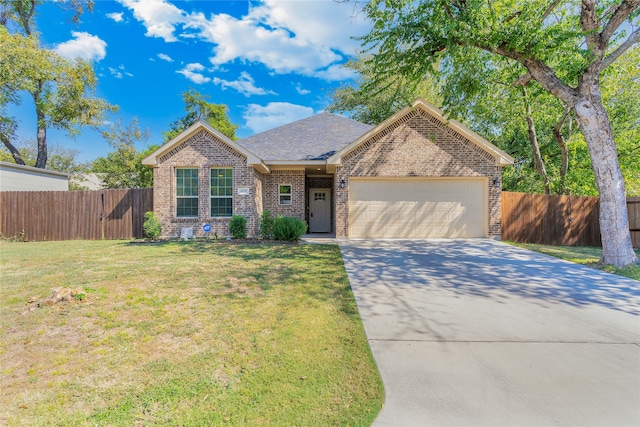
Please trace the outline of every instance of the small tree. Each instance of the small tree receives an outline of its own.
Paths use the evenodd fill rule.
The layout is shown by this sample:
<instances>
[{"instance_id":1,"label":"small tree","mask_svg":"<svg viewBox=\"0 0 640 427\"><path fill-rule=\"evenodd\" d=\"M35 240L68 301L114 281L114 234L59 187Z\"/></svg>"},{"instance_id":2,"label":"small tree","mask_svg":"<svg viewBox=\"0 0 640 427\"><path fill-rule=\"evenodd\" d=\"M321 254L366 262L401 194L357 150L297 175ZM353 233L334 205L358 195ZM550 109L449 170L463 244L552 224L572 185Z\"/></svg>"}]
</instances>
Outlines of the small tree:
<instances>
[{"instance_id":1,"label":"small tree","mask_svg":"<svg viewBox=\"0 0 640 427\"><path fill-rule=\"evenodd\" d=\"M149 211L144 214L144 222L143 227L145 234L148 239L155 239L160 236L161 232L161 224L159 220L153 211Z\"/></svg>"},{"instance_id":2,"label":"small tree","mask_svg":"<svg viewBox=\"0 0 640 427\"><path fill-rule=\"evenodd\" d=\"M140 129L138 119L134 117L129 125L123 126L120 118L108 126L100 133L114 150L105 157L99 157L93 163L93 172L98 173L104 187L109 188L148 188L153 186L153 169L142 165L141 160L155 150L157 146L151 146L141 153L135 147L136 143L146 142L149 136L149 129Z\"/></svg>"},{"instance_id":3,"label":"small tree","mask_svg":"<svg viewBox=\"0 0 640 427\"><path fill-rule=\"evenodd\" d=\"M276 240L289 241L298 241L302 235L306 233L307 229L307 224L303 221L297 218L280 216L280 215L276 217L273 226L273 235Z\"/></svg>"},{"instance_id":4,"label":"small tree","mask_svg":"<svg viewBox=\"0 0 640 427\"><path fill-rule=\"evenodd\" d=\"M261 215L259 227L259 235L261 239L269 239L273 238L273 229L274 219L269 211L265 210Z\"/></svg>"},{"instance_id":5,"label":"small tree","mask_svg":"<svg viewBox=\"0 0 640 427\"><path fill-rule=\"evenodd\" d=\"M230 224L230 232L234 239L245 239L247 235L247 220L243 216L237 215L233 215Z\"/></svg>"}]
</instances>

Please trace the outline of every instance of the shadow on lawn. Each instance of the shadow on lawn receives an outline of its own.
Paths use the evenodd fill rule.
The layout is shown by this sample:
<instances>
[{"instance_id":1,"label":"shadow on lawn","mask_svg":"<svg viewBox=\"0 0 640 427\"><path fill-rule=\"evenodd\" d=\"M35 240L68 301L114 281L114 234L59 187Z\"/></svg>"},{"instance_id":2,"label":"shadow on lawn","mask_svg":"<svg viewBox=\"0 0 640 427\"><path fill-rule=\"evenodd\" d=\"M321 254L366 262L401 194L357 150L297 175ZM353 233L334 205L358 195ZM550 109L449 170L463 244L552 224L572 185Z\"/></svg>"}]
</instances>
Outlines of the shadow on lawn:
<instances>
[{"instance_id":1,"label":"shadow on lawn","mask_svg":"<svg viewBox=\"0 0 640 427\"><path fill-rule=\"evenodd\" d=\"M163 256L188 255L203 255L220 256L229 259L238 259L247 265L237 272L237 277L250 277L265 291L281 284L289 284L294 287L295 291L303 293L313 299L324 300L329 299L340 307L341 311L349 317L360 316L345 272L339 247L335 245L311 245L271 242L230 243L201 240L189 241L174 240L149 244L162 249ZM229 297L234 297L233 293L224 294ZM260 268L255 267L260 261Z\"/></svg>"}]
</instances>

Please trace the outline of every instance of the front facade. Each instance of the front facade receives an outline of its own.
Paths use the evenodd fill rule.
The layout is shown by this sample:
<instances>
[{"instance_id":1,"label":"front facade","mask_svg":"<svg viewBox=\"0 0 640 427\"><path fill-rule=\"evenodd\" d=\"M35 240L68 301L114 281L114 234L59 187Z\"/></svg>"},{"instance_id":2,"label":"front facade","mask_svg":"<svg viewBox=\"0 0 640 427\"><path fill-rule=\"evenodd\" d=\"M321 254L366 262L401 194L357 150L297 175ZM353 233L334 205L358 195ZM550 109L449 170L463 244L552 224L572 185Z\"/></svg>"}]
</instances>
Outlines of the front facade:
<instances>
[{"instance_id":1,"label":"front facade","mask_svg":"<svg viewBox=\"0 0 640 427\"><path fill-rule=\"evenodd\" d=\"M337 237L367 238L500 237L500 217L501 167L513 163L511 157L457 122L445 120L439 109L420 99L374 128L339 116L324 113L238 141L232 141L204 122L197 123L145 159L142 164L154 167L154 211L161 221L165 237L178 236L183 228L193 228L195 235L203 235L203 224L210 224L212 233L227 237L232 214L247 217L249 236L258 235L260 214L267 209L271 214L295 217L306 221L312 233L335 233Z\"/></svg>"}]
</instances>

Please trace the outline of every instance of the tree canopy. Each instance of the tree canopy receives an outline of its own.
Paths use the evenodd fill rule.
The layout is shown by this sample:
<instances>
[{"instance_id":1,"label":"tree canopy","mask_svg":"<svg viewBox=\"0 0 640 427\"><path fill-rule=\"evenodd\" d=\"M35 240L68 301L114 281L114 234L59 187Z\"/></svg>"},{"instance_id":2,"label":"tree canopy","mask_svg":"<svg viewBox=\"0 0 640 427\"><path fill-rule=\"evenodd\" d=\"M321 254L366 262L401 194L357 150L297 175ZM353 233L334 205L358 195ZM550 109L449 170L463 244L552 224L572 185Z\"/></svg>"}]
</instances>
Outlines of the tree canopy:
<instances>
[{"instance_id":1,"label":"tree canopy","mask_svg":"<svg viewBox=\"0 0 640 427\"><path fill-rule=\"evenodd\" d=\"M46 168L48 156L47 137L47 128L65 129L71 135L77 134L82 126L99 126L105 111L115 111L116 107L112 106L104 100L93 96L97 81L92 65L80 59L68 60L53 51L41 46L37 33L34 29L34 20L36 9L40 2L35 0L16 0L4 2L0 11L0 44L2 48L0 52L0 139L12 155L15 162L19 164L25 163L15 146L15 131L18 125L15 119L7 115L6 108L8 104L21 104L23 94L29 94L33 101L35 114L37 121L36 137L38 148L36 167ZM82 11L83 5L92 3L75 0L69 3L74 7L76 15Z\"/></svg>"},{"instance_id":2,"label":"tree canopy","mask_svg":"<svg viewBox=\"0 0 640 427\"><path fill-rule=\"evenodd\" d=\"M227 106L223 104L207 103L208 96L203 95L192 88L181 95L184 101L186 114L169 125L169 130L163 134L165 142L169 141L195 123L200 120L204 120L217 130L221 132L232 140L236 139L235 132L239 126L232 124L227 114Z\"/></svg>"},{"instance_id":3,"label":"tree canopy","mask_svg":"<svg viewBox=\"0 0 640 427\"><path fill-rule=\"evenodd\" d=\"M150 146L141 152L136 149L136 143L143 143L147 141L149 136L148 130L139 128L138 119L134 118L128 125L123 126L121 120L117 120L102 131L102 135L113 149L107 156L98 158L93 162L92 171L98 175L105 188L145 188L153 186L153 169L142 165L141 160L155 150L158 146Z\"/></svg>"}]
</instances>

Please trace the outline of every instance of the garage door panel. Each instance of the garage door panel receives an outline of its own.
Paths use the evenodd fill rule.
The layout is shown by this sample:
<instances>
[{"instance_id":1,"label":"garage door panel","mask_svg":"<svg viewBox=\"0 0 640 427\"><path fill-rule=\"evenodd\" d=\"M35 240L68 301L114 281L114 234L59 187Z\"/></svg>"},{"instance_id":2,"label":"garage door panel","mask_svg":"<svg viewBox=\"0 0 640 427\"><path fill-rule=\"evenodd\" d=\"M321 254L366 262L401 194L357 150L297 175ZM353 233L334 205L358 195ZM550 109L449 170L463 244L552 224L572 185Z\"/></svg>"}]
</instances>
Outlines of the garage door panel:
<instances>
[{"instance_id":1,"label":"garage door panel","mask_svg":"<svg viewBox=\"0 0 640 427\"><path fill-rule=\"evenodd\" d=\"M448 237L485 237L486 203L483 187L486 181L477 179L465 180L456 180L438 179L434 180L351 180L349 190L349 236L359 238L425 238Z\"/></svg>"}]
</instances>

